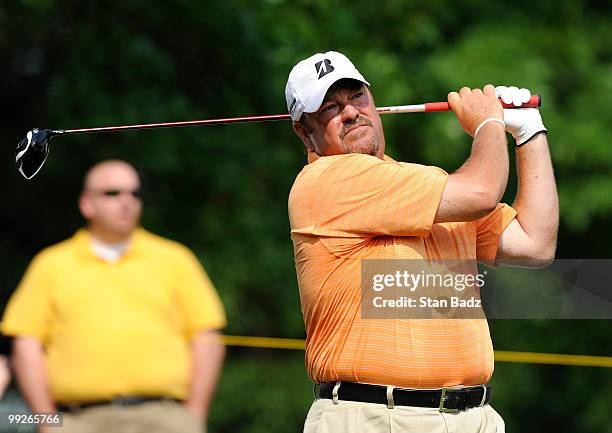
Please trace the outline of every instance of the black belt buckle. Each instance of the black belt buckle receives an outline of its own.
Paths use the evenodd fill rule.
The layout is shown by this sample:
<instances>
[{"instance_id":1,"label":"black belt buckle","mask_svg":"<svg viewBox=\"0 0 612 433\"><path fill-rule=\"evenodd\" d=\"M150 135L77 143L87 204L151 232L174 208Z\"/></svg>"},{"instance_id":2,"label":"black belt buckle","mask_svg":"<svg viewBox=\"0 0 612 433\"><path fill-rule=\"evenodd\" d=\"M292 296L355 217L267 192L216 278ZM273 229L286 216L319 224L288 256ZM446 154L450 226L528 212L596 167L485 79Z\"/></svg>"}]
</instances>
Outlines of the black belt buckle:
<instances>
[{"instance_id":1,"label":"black belt buckle","mask_svg":"<svg viewBox=\"0 0 612 433\"><path fill-rule=\"evenodd\" d=\"M483 407L487 402L487 397L490 396L489 389L486 384L480 385L482 389L482 396L478 404L474 404L470 400L470 393L478 391L479 386L471 387L456 386L454 387L445 387L441 389L440 403L438 408L440 412L449 413L456 413L465 410L469 407ZM446 407L446 404L451 402L457 407Z\"/></svg>"},{"instance_id":2,"label":"black belt buckle","mask_svg":"<svg viewBox=\"0 0 612 433\"><path fill-rule=\"evenodd\" d=\"M464 387L458 386L460 387L443 387L441 390L440 402L438 408L439 412L448 413L456 413L461 410L465 410L467 406L467 395L464 401L464 408L457 407L459 408L448 408L444 406L447 401L449 396L448 393L455 391L462 391L465 393Z\"/></svg>"}]
</instances>

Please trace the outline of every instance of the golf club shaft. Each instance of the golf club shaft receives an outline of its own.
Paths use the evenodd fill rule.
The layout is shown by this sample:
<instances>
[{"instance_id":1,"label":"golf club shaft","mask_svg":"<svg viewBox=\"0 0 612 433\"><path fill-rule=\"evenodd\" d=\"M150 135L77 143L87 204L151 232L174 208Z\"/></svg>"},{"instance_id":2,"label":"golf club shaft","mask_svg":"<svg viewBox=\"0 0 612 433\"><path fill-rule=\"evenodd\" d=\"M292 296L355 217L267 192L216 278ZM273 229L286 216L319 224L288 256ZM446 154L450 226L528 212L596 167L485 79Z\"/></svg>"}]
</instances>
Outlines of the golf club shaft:
<instances>
[{"instance_id":1,"label":"golf club shaft","mask_svg":"<svg viewBox=\"0 0 612 433\"><path fill-rule=\"evenodd\" d=\"M154 128L179 127L209 125L224 124L246 122L255 122L281 120L290 120L290 114L277 114L275 115L251 116L243 117L225 118L201 120L170 122L101 127L75 129L55 130L55 134L72 134L96 132L110 132L128 130L134 130ZM432 112L451 111L448 102L430 102L422 104L397 106L382 107L376 108L380 114L401 113ZM501 102L504 108L535 108L539 107L541 103L541 99L539 95L533 95L528 102L519 107Z\"/></svg>"}]
</instances>

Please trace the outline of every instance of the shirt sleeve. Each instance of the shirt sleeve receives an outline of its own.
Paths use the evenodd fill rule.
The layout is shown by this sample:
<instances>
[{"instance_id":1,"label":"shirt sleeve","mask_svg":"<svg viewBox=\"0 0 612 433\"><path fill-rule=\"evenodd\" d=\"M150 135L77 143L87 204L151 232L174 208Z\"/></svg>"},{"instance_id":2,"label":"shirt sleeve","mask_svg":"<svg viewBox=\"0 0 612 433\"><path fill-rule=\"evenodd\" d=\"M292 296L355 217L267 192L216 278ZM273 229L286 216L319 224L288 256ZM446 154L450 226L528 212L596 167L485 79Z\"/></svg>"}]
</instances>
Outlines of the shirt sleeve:
<instances>
[{"instance_id":1,"label":"shirt sleeve","mask_svg":"<svg viewBox=\"0 0 612 433\"><path fill-rule=\"evenodd\" d=\"M226 325L226 318L224 308L215 288L208 275L192 251L185 248L178 259L177 291L179 304L185 318L186 330L189 338L197 331L216 330L223 329Z\"/></svg>"},{"instance_id":2,"label":"shirt sleeve","mask_svg":"<svg viewBox=\"0 0 612 433\"><path fill-rule=\"evenodd\" d=\"M9 301L4 313L1 329L5 335L14 336L33 336L45 344L48 338L52 319L52 306L50 294L50 286L53 275L53 266L45 257L44 251L34 258L16 290Z\"/></svg>"},{"instance_id":3,"label":"shirt sleeve","mask_svg":"<svg viewBox=\"0 0 612 433\"><path fill-rule=\"evenodd\" d=\"M385 161L371 156L352 154L332 163L319 178L315 190L313 208L314 234L321 236L348 237L361 237L382 235L405 236L428 236L436 215L448 175L445 171L439 168L420 165Z\"/></svg>"},{"instance_id":4,"label":"shirt sleeve","mask_svg":"<svg viewBox=\"0 0 612 433\"><path fill-rule=\"evenodd\" d=\"M475 221L477 232L477 240L476 251L478 260L494 262L496 256L501 234L515 217L517 213L514 209L506 204L499 203L495 210L484 217Z\"/></svg>"}]
</instances>

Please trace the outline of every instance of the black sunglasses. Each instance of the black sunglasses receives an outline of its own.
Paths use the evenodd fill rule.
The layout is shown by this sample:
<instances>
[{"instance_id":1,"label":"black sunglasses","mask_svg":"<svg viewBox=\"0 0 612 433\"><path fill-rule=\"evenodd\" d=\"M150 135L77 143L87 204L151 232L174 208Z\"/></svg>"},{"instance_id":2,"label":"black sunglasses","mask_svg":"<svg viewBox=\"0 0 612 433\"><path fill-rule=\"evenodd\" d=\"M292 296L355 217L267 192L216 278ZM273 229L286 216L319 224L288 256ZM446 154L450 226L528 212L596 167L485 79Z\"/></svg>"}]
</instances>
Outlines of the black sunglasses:
<instances>
[{"instance_id":1,"label":"black sunglasses","mask_svg":"<svg viewBox=\"0 0 612 433\"><path fill-rule=\"evenodd\" d=\"M131 194L134 198L141 199L142 197L142 189L127 190L113 189L109 189L111 190L92 191L97 193L106 197L117 197L121 195L122 193L126 193Z\"/></svg>"}]
</instances>

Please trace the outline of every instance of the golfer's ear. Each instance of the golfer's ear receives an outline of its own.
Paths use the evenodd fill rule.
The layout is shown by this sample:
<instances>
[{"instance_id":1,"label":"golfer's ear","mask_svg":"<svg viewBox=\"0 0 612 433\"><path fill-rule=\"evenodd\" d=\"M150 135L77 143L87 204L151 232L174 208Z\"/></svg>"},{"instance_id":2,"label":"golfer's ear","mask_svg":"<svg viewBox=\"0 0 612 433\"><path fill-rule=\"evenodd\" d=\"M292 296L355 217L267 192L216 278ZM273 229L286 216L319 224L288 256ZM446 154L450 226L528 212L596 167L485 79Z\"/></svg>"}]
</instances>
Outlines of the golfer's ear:
<instances>
[{"instance_id":1,"label":"golfer's ear","mask_svg":"<svg viewBox=\"0 0 612 433\"><path fill-rule=\"evenodd\" d=\"M297 134L304 144L309 152L316 152L314 145L308 134L308 132L304 126L301 122L293 122L293 131Z\"/></svg>"}]
</instances>

